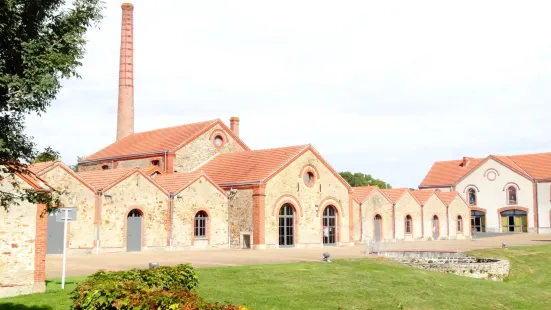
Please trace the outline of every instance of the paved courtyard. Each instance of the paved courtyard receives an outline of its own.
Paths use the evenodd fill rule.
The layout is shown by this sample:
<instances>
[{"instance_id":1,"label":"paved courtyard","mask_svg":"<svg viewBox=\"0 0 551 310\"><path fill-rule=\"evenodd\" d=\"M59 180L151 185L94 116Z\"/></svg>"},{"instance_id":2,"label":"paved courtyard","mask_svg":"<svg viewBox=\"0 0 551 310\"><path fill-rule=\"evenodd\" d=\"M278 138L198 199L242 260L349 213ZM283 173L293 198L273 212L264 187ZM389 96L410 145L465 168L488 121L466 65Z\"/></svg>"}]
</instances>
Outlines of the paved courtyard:
<instances>
[{"instance_id":1,"label":"paved courtyard","mask_svg":"<svg viewBox=\"0 0 551 310\"><path fill-rule=\"evenodd\" d=\"M75 254L67 256L67 277L89 275L100 269L111 271L135 268L147 268L149 262L157 262L161 265L173 265L181 263L189 263L197 268L208 267L233 266L260 264L271 264L307 261L320 261L323 252L329 252L332 259L368 257L365 244L351 247L301 248L274 249L262 250L234 250L224 249L220 250L157 252L129 252L94 254ZM467 251L475 249L500 247L502 242L506 242L507 246L524 245L551 244L551 235L523 234L513 234L511 235L492 235L481 237L477 237L473 240L452 240L386 243L380 245L380 248L411 250L440 250ZM56 278L61 277L62 255L48 255L46 263L46 278Z\"/></svg>"}]
</instances>

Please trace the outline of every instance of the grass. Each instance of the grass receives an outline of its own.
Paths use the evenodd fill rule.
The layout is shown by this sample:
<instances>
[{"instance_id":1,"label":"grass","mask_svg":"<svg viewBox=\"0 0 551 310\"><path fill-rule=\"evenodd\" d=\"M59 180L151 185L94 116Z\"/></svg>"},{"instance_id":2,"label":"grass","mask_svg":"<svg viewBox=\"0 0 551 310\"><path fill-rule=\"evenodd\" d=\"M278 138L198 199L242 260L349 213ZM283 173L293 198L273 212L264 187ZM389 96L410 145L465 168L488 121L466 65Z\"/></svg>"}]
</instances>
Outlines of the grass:
<instances>
[{"instance_id":1,"label":"grass","mask_svg":"<svg viewBox=\"0 0 551 310\"><path fill-rule=\"evenodd\" d=\"M382 258L377 259L334 260L331 264L311 263L301 263L196 269L200 280L198 292L208 300L244 304L254 309L356 309L551 309L551 245L473 251L472 254L482 257L507 258L511 263L510 276L502 283L421 270L398 265ZM0 300L0 309L32 309L36 310L57 309L68 309L71 303L67 295L82 278L69 278L65 291L61 291L59 280L47 282L47 293L30 295Z\"/></svg>"}]
</instances>

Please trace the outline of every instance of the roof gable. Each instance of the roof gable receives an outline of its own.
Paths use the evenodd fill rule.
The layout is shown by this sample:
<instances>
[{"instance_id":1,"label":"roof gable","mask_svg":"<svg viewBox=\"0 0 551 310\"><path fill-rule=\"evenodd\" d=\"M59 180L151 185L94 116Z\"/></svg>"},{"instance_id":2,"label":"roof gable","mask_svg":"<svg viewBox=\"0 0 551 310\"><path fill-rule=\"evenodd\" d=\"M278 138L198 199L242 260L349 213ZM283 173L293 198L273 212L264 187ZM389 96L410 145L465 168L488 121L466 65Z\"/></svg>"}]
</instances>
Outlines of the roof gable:
<instances>
[{"instance_id":1,"label":"roof gable","mask_svg":"<svg viewBox=\"0 0 551 310\"><path fill-rule=\"evenodd\" d=\"M28 166L27 169L33 173L37 175L41 174L42 171L45 170L55 164L59 162L58 160L53 160L55 161L50 161L44 162L34 163Z\"/></svg>"},{"instance_id":2,"label":"roof gable","mask_svg":"<svg viewBox=\"0 0 551 310\"><path fill-rule=\"evenodd\" d=\"M394 188L392 189L381 189L381 192L393 203L395 203L402 198L402 196L409 190L406 188Z\"/></svg>"},{"instance_id":3,"label":"roof gable","mask_svg":"<svg viewBox=\"0 0 551 310\"><path fill-rule=\"evenodd\" d=\"M354 197L361 203L363 203L371 194L377 187L378 186L360 186L358 187L354 187L352 188Z\"/></svg>"},{"instance_id":4,"label":"roof gable","mask_svg":"<svg viewBox=\"0 0 551 310\"><path fill-rule=\"evenodd\" d=\"M446 206L448 206L457 198L459 198L463 200L466 205L468 205L467 203L459 193L455 191L447 192L445 192L437 191L436 194L442 201Z\"/></svg>"},{"instance_id":5,"label":"roof gable","mask_svg":"<svg viewBox=\"0 0 551 310\"><path fill-rule=\"evenodd\" d=\"M160 153L173 150L191 139L193 139L201 132L217 122L219 120L211 120L201 122L193 123L147 131L134 133L120 140L113 143L86 158L82 161L99 160L97 159L120 157L141 154L151 154Z\"/></svg>"},{"instance_id":6,"label":"roof gable","mask_svg":"<svg viewBox=\"0 0 551 310\"><path fill-rule=\"evenodd\" d=\"M414 191L410 191L410 192L418 201L421 205L424 205L434 194L435 196L435 191L433 190L412 190Z\"/></svg>"},{"instance_id":7,"label":"roof gable","mask_svg":"<svg viewBox=\"0 0 551 310\"><path fill-rule=\"evenodd\" d=\"M78 175L97 190L103 190L112 184L120 180L125 178L138 168L128 167L130 168L121 168L105 170L101 170L85 171L77 173Z\"/></svg>"},{"instance_id":8,"label":"roof gable","mask_svg":"<svg viewBox=\"0 0 551 310\"><path fill-rule=\"evenodd\" d=\"M283 167L302 152L308 148L308 145L295 146L251 151L218 154L203 165L197 168L203 171L218 185L231 185L241 183L252 184L256 183L260 184L267 178L279 169Z\"/></svg>"},{"instance_id":9,"label":"roof gable","mask_svg":"<svg viewBox=\"0 0 551 310\"><path fill-rule=\"evenodd\" d=\"M51 165L46 168L41 170L39 174L40 176L44 176L47 173L58 167L62 169L71 176L73 177L83 185L89 189L95 192L95 188L80 176L62 162L58 161Z\"/></svg>"},{"instance_id":10,"label":"roof gable","mask_svg":"<svg viewBox=\"0 0 551 310\"><path fill-rule=\"evenodd\" d=\"M155 177L155 182L165 189L170 194L176 195L190 186L202 178L203 178L221 192L225 197L226 195L223 189L222 189L216 184L202 171L193 171L193 172L171 173L173 174L159 175L156 179Z\"/></svg>"},{"instance_id":11,"label":"roof gable","mask_svg":"<svg viewBox=\"0 0 551 310\"><path fill-rule=\"evenodd\" d=\"M484 160L484 158L469 158L469 162L467 166L463 167L463 160L439 161L435 162L419 186L420 188L425 187L438 187L451 186L475 168L478 164Z\"/></svg>"}]
</instances>

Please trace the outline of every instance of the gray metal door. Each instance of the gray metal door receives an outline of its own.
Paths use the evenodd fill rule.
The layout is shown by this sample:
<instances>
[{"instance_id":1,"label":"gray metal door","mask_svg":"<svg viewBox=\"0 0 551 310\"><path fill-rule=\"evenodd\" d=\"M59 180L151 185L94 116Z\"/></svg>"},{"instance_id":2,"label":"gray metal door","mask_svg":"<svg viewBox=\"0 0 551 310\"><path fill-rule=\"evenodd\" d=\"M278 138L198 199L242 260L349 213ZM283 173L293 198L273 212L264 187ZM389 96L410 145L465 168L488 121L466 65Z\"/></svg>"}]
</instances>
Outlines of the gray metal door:
<instances>
[{"instance_id":1,"label":"gray metal door","mask_svg":"<svg viewBox=\"0 0 551 310\"><path fill-rule=\"evenodd\" d=\"M382 219L378 214L375 218L374 233L374 238L376 242L379 242L381 238L381 221Z\"/></svg>"},{"instance_id":2,"label":"gray metal door","mask_svg":"<svg viewBox=\"0 0 551 310\"><path fill-rule=\"evenodd\" d=\"M63 254L63 232L64 222L57 222L56 219L55 213L50 213L48 216L47 239L47 254Z\"/></svg>"},{"instance_id":3,"label":"gray metal door","mask_svg":"<svg viewBox=\"0 0 551 310\"><path fill-rule=\"evenodd\" d=\"M434 240L438 240L439 230L439 220L437 216L434 216L433 219L432 224L433 238Z\"/></svg>"},{"instance_id":4,"label":"gray metal door","mask_svg":"<svg viewBox=\"0 0 551 310\"><path fill-rule=\"evenodd\" d=\"M133 210L129 212L127 219L127 252L141 251L142 239L142 212L136 209Z\"/></svg>"}]
</instances>

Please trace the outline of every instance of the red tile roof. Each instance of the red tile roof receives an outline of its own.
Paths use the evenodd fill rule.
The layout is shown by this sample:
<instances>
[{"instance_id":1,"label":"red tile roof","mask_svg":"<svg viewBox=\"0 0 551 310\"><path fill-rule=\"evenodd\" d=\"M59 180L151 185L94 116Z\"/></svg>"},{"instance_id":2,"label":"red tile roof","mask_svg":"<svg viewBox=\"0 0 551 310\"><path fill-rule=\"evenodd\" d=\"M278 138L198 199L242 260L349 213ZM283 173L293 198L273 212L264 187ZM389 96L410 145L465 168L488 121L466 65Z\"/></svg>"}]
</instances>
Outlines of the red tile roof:
<instances>
[{"instance_id":1,"label":"red tile roof","mask_svg":"<svg viewBox=\"0 0 551 310\"><path fill-rule=\"evenodd\" d=\"M419 187L442 186L450 186L456 183L476 167L483 161L487 159L493 159L503 164L512 170L530 179L551 179L551 152L543 153L505 156L497 155L491 155L486 158L471 158L467 167L462 167L462 160L443 161L435 162L421 183Z\"/></svg>"},{"instance_id":2,"label":"red tile roof","mask_svg":"<svg viewBox=\"0 0 551 310\"><path fill-rule=\"evenodd\" d=\"M443 201L445 205L449 206L453 201L459 194L458 192L454 191L448 192L444 192L438 191L436 192L439 198Z\"/></svg>"},{"instance_id":3,"label":"red tile roof","mask_svg":"<svg viewBox=\"0 0 551 310\"><path fill-rule=\"evenodd\" d=\"M59 161L49 161L45 162L35 163L28 166L28 170L34 173L34 174L38 174L42 171L48 168L58 162Z\"/></svg>"},{"instance_id":4,"label":"red tile roof","mask_svg":"<svg viewBox=\"0 0 551 310\"><path fill-rule=\"evenodd\" d=\"M381 189L382 192L390 199L392 203L396 203L407 190L408 192L408 189L406 188L395 188L391 189Z\"/></svg>"},{"instance_id":5,"label":"red tile roof","mask_svg":"<svg viewBox=\"0 0 551 310\"><path fill-rule=\"evenodd\" d=\"M194 171L192 172L184 172L167 174L163 175L159 175L155 178L155 182L171 194L175 194L204 173L201 171Z\"/></svg>"},{"instance_id":6,"label":"red tile roof","mask_svg":"<svg viewBox=\"0 0 551 310\"><path fill-rule=\"evenodd\" d=\"M159 129L155 130L134 133L116 142L85 158L84 160L91 160L138 154L147 153L160 153L168 150L172 150L188 140L193 138L202 131L219 120L212 120Z\"/></svg>"},{"instance_id":7,"label":"red tile roof","mask_svg":"<svg viewBox=\"0 0 551 310\"><path fill-rule=\"evenodd\" d=\"M123 178L139 168L130 167L128 168L121 168L105 170L99 170L79 172L78 175L97 190L101 190Z\"/></svg>"},{"instance_id":8,"label":"red tile roof","mask_svg":"<svg viewBox=\"0 0 551 310\"><path fill-rule=\"evenodd\" d=\"M465 167L462 166L462 160L441 161L435 162L421 183L419 187L430 186L450 186L454 184L469 172L481 162L485 159L483 158L470 158L467 166Z\"/></svg>"},{"instance_id":9,"label":"red tile roof","mask_svg":"<svg viewBox=\"0 0 551 310\"><path fill-rule=\"evenodd\" d=\"M361 186L359 187L353 187L353 194L360 203L363 203L373 191L374 190L378 187L376 186Z\"/></svg>"},{"instance_id":10,"label":"red tile roof","mask_svg":"<svg viewBox=\"0 0 551 310\"><path fill-rule=\"evenodd\" d=\"M529 154L522 155L508 156L510 160L514 162L520 168L534 178L539 180L551 178L551 153L547 153Z\"/></svg>"},{"instance_id":11,"label":"red tile roof","mask_svg":"<svg viewBox=\"0 0 551 310\"><path fill-rule=\"evenodd\" d=\"M428 200L435 192L434 190L412 190L411 193L421 204L425 204Z\"/></svg>"},{"instance_id":12,"label":"red tile roof","mask_svg":"<svg viewBox=\"0 0 551 310\"><path fill-rule=\"evenodd\" d=\"M241 183L260 183L272 175L298 155L310 147L309 145L294 146L242 152L228 153L219 154L203 165L197 168L197 170L203 170L216 184L221 185Z\"/></svg>"}]
</instances>

